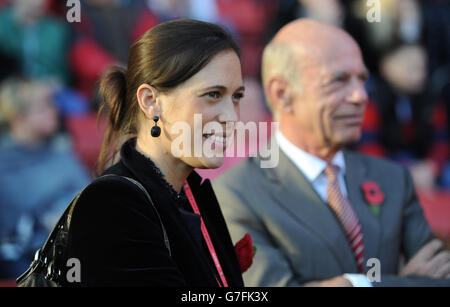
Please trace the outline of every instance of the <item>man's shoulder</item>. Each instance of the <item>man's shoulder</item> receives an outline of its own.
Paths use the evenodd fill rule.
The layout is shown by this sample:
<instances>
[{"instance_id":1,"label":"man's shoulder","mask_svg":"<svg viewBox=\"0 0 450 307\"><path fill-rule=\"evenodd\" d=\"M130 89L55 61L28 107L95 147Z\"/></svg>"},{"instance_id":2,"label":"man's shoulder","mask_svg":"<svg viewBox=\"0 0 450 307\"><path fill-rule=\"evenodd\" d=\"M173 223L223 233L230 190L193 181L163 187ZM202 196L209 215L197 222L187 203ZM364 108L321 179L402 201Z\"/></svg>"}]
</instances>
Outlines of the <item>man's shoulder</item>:
<instances>
[{"instance_id":1,"label":"man's shoulder","mask_svg":"<svg viewBox=\"0 0 450 307\"><path fill-rule=\"evenodd\" d=\"M218 184L234 183L235 184L246 180L261 172L261 171L257 164L257 158L249 157L240 162L234 166L228 169L221 174L213 180L213 183Z\"/></svg>"},{"instance_id":2,"label":"man's shoulder","mask_svg":"<svg viewBox=\"0 0 450 307\"><path fill-rule=\"evenodd\" d=\"M369 170L383 173L387 172L388 173L399 173L404 174L406 167L386 158L373 156L358 152L354 151L347 150L343 152L346 159L346 163L351 163L357 160L361 162L370 169Z\"/></svg>"},{"instance_id":3,"label":"man's shoulder","mask_svg":"<svg viewBox=\"0 0 450 307\"><path fill-rule=\"evenodd\" d=\"M215 193L219 200L226 195L233 195L241 197L253 197L259 194L264 187L263 183L265 176L264 171L259 166L257 158L249 157L224 172L212 181L212 185Z\"/></svg>"}]
</instances>

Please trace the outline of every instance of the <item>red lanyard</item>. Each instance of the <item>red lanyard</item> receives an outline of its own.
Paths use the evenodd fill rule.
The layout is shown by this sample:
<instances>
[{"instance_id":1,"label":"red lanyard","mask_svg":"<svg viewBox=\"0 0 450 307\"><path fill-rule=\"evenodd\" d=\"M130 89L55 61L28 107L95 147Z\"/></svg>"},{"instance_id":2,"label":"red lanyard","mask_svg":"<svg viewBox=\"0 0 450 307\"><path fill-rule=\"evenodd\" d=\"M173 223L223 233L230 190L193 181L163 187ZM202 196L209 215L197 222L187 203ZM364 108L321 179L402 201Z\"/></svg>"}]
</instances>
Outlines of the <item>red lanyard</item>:
<instances>
[{"instance_id":1,"label":"red lanyard","mask_svg":"<svg viewBox=\"0 0 450 307\"><path fill-rule=\"evenodd\" d=\"M201 230L212 258L214 262L224 287L228 287L228 285L223 271L216 253L210 237L198 207L196 201L190 188L186 180L183 187L190 204L195 214L200 215L201 221ZM220 284L219 282L219 286L223 286Z\"/></svg>"}]
</instances>

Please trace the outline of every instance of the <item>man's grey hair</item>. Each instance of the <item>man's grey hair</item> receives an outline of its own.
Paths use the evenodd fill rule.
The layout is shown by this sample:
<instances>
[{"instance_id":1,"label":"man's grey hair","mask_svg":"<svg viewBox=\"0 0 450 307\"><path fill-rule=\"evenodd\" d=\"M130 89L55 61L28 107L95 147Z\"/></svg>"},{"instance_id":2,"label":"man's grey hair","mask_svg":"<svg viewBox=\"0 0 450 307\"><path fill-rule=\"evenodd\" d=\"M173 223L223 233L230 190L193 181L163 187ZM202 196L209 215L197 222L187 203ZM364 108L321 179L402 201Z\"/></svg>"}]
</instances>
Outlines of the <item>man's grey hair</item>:
<instances>
[{"instance_id":1,"label":"man's grey hair","mask_svg":"<svg viewBox=\"0 0 450 307\"><path fill-rule=\"evenodd\" d=\"M272 41L264 49L262 57L262 81L265 92L266 90L266 86L269 79L275 76L282 76L286 82L298 92L301 93L300 75L292 44L287 43ZM266 97L268 105L272 112L274 118L277 118L277 111L266 91Z\"/></svg>"}]
</instances>

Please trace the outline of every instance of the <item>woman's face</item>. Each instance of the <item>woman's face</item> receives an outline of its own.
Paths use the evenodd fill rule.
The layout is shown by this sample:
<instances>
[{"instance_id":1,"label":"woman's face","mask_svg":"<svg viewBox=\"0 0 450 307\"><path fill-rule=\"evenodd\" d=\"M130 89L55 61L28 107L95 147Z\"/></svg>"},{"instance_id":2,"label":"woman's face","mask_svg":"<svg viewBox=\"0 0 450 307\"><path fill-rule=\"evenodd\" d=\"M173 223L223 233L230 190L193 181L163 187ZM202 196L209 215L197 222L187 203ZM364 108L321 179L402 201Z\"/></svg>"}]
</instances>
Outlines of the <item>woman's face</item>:
<instances>
[{"instance_id":1,"label":"woman's face","mask_svg":"<svg viewBox=\"0 0 450 307\"><path fill-rule=\"evenodd\" d=\"M157 125L161 127L161 142L166 151L190 166L196 168L216 168L221 166L227 143L232 137L236 123L239 119L239 104L244 92L240 61L235 52L227 50L219 53L199 72L167 93L162 93L158 96L160 108L160 120Z\"/></svg>"}]
</instances>

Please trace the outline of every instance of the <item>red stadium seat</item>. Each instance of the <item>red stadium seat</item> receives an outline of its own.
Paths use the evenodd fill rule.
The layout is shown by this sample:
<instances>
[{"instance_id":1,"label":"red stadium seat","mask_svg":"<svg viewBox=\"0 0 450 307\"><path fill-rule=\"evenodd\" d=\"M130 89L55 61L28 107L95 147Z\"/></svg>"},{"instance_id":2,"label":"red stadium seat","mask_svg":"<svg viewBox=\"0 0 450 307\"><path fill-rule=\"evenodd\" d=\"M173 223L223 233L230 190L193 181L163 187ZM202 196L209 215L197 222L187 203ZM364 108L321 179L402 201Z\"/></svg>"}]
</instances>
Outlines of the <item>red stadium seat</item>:
<instances>
[{"instance_id":1,"label":"red stadium seat","mask_svg":"<svg viewBox=\"0 0 450 307\"><path fill-rule=\"evenodd\" d=\"M81 116L73 116L68 118L66 122L67 128L72 137L76 152L82 161L90 170L94 170L101 147L105 128L104 121L100 121L99 127L97 127L97 116L94 112L89 114Z\"/></svg>"},{"instance_id":2,"label":"red stadium seat","mask_svg":"<svg viewBox=\"0 0 450 307\"><path fill-rule=\"evenodd\" d=\"M450 191L423 191L418 191L418 197L424 210L425 215L430 224L433 231L437 236L446 241L450 244Z\"/></svg>"}]
</instances>

